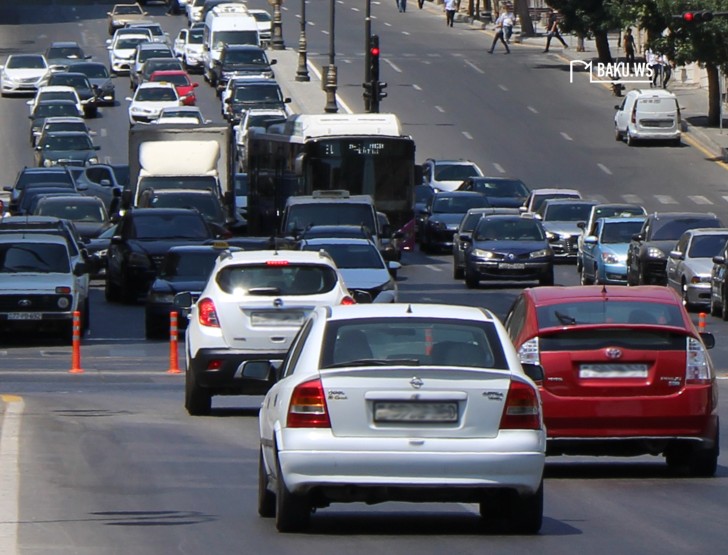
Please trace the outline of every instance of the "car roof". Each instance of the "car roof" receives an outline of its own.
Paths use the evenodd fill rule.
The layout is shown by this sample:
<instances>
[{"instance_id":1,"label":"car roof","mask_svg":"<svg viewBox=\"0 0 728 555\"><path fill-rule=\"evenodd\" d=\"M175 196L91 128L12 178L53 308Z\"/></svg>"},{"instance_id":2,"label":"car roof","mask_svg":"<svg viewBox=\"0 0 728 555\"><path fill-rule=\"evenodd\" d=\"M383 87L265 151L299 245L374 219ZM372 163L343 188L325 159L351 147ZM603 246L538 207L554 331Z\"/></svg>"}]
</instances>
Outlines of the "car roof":
<instances>
[{"instance_id":1,"label":"car roof","mask_svg":"<svg viewBox=\"0 0 728 555\"><path fill-rule=\"evenodd\" d=\"M728 228L697 228L688 230L684 232L695 236L696 235L719 235L728 233Z\"/></svg>"},{"instance_id":2,"label":"car roof","mask_svg":"<svg viewBox=\"0 0 728 555\"><path fill-rule=\"evenodd\" d=\"M162 81L156 81L152 82L149 81L142 83L138 86L137 90L141 89L152 88L170 88L176 90L175 86L170 83Z\"/></svg>"},{"instance_id":3,"label":"car roof","mask_svg":"<svg viewBox=\"0 0 728 555\"><path fill-rule=\"evenodd\" d=\"M82 195L68 193L64 193L51 197L47 197L56 201L66 201L71 202L75 204L97 204L104 205L103 201L99 198L94 196Z\"/></svg>"},{"instance_id":4,"label":"car roof","mask_svg":"<svg viewBox=\"0 0 728 555\"><path fill-rule=\"evenodd\" d=\"M226 242L223 246L222 241L220 244L200 245L177 245L170 248L168 253L204 253L213 252L222 253L226 250L231 250L232 253L240 248L229 245Z\"/></svg>"},{"instance_id":5,"label":"car roof","mask_svg":"<svg viewBox=\"0 0 728 555\"><path fill-rule=\"evenodd\" d=\"M667 90L659 88L654 89L636 89L632 91L634 95L641 97L643 96L647 97L670 98L674 98L675 94Z\"/></svg>"},{"instance_id":6,"label":"car roof","mask_svg":"<svg viewBox=\"0 0 728 555\"><path fill-rule=\"evenodd\" d=\"M189 113L201 115L201 109L197 106L170 106L162 108L161 113L170 112L176 112L178 113L189 112Z\"/></svg>"},{"instance_id":7,"label":"car roof","mask_svg":"<svg viewBox=\"0 0 728 555\"><path fill-rule=\"evenodd\" d=\"M82 136L90 138L90 134L86 132L82 131L48 131L46 136L59 137L71 137Z\"/></svg>"},{"instance_id":8,"label":"car roof","mask_svg":"<svg viewBox=\"0 0 728 555\"><path fill-rule=\"evenodd\" d=\"M646 220L646 216L636 216L622 217L617 216L613 217L602 217L597 219L596 221L601 221L605 224L620 223L642 223Z\"/></svg>"},{"instance_id":9,"label":"car roof","mask_svg":"<svg viewBox=\"0 0 728 555\"><path fill-rule=\"evenodd\" d=\"M67 246L67 239L56 234L46 234L40 233L26 234L21 231L17 233L10 233L6 232L0 233L0 242L23 243L27 243L34 242L32 243L43 242L59 244Z\"/></svg>"},{"instance_id":10,"label":"car roof","mask_svg":"<svg viewBox=\"0 0 728 555\"><path fill-rule=\"evenodd\" d=\"M563 204L570 205L580 204L594 206L598 203L592 200L580 198L554 198L552 199L546 199L543 206L559 205Z\"/></svg>"},{"instance_id":11,"label":"car roof","mask_svg":"<svg viewBox=\"0 0 728 555\"><path fill-rule=\"evenodd\" d=\"M597 300L601 298L615 300L638 300L650 302L660 302L668 304L680 304L680 300L672 289L662 286L645 286L633 287L596 285L594 286L550 286L530 288L524 290L533 300L536 306L552 304L565 300Z\"/></svg>"},{"instance_id":12,"label":"car roof","mask_svg":"<svg viewBox=\"0 0 728 555\"><path fill-rule=\"evenodd\" d=\"M435 197L457 197L462 196L481 197L485 197L481 193L473 191L439 191L434 194Z\"/></svg>"},{"instance_id":13,"label":"car roof","mask_svg":"<svg viewBox=\"0 0 728 555\"><path fill-rule=\"evenodd\" d=\"M532 196L546 194L558 193L565 194L573 194L581 196L581 192L575 189L563 188L537 188L531 190Z\"/></svg>"},{"instance_id":14,"label":"car roof","mask_svg":"<svg viewBox=\"0 0 728 555\"><path fill-rule=\"evenodd\" d=\"M713 218L717 219L717 217L714 213L710 212L700 213L702 212L653 212L647 216L651 219L668 219L691 218Z\"/></svg>"},{"instance_id":15,"label":"car roof","mask_svg":"<svg viewBox=\"0 0 728 555\"><path fill-rule=\"evenodd\" d=\"M44 85L38 88L38 93L43 92L51 92L76 91L75 88L69 85Z\"/></svg>"},{"instance_id":16,"label":"car roof","mask_svg":"<svg viewBox=\"0 0 728 555\"><path fill-rule=\"evenodd\" d=\"M474 214L491 215L520 215L521 211L517 208L497 207L482 207L478 208L472 208L467 211L466 216Z\"/></svg>"},{"instance_id":17,"label":"car roof","mask_svg":"<svg viewBox=\"0 0 728 555\"><path fill-rule=\"evenodd\" d=\"M156 70L153 72L153 76L156 75L168 76L169 75L182 75L189 76L188 72L184 70L176 69L172 70L166 69L168 70ZM159 60L163 60L167 61L171 58L159 58ZM158 60L156 58L152 58L145 63L147 63L154 60Z\"/></svg>"},{"instance_id":18,"label":"car roof","mask_svg":"<svg viewBox=\"0 0 728 555\"><path fill-rule=\"evenodd\" d=\"M49 48L60 47L79 47L80 49L80 45L78 42L74 41L54 41L50 43Z\"/></svg>"},{"instance_id":19,"label":"car roof","mask_svg":"<svg viewBox=\"0 0 728 555\"><path fill-rule=\"evenodd\" d=\"M478 165L472 161L464 159L438 159L428 158L425 162L431 162L437 165L441 164L446 165L444 164L451 165Z\"/></svg>"},{"instance_id":20,"label":"car roof","mask_svg":"<svg viewBox=\"0 0 728 555\"><path fill-rule=\"evenodd\" d=\"M50 123L80 123L87 124L83 117L77 116L50 116L52 117L47 117L44 121L45 126ZM49 169L48 167L44 169Z\"/></svg>"},{"instance_id":21,"label":"car roof","mask_svg":"<svg viewBox=\"0 0 728 555\"><path fill-rule=\"evenodd\" d=\"M304 240L306 244L310 245L331 244L344 245L348 244L355 245L369 245L376 249L377 248L371 240L364 237L316 237Z\"/></svg>"},{"instance_id":22,"label":"car roof","mask_svg":"<svg viewBox=\"0 0 728 555\"><path fill-rule=\"evenodd\" d=\"M310 195L301 195L297 196L292 196L288 198L286 204L290 206L302 204L321 203L344 203L367 204L373 205L374 201L370 195L353 195L346 197L325 196L323 197L318 197Z\"/></svg>"},{"instance_id":23,"label":"car roof","mask_svg":"<svg viewBox=\"0 0 728 555\"><path fill-rule=\"evenodd\" d=\"M401 317L417 319L458 319L471 321L490 322L495 321L495 316L489 311L483 308L460 305L455 305L408 303L375 303L371 304L359 304L350 306L342 305L327 307L320 307L315 310L325 313L328 321L393 317Z\"/></svg>"},{"instance_id":24,"label":"car roof","mask_svg":"<svg viewBox=\"0 0 728 555\"><path fill-rule=\"evenodd\" d=\"M181 208L173 208L139 208L130 210L126 212L125 216L128 215L135 217L149 217L157 215L171 215L200 214L196 210Z\"/></svg>"},{"instance_id":25,"label":"car roof","mask_svg":"<svg viewBox=\"0 0 728 555\"><path fill-rule=\"evenodd\" d=\"M247 50L262 51L266 50L260 46L252 44L225 44L222 50Z\"/></svg>"},{"instance_id":26,"label":"car roof","mask_svg":"<svg viewBox=\"0 0 728 555\"><path fill-rule=\"evenodd\" d=\"M76 106L76 102L72 100L68 99L57 99L53 100L42 100L38 102L36 106L59 105L67 105Z\"/></svg>"}]
</instances>

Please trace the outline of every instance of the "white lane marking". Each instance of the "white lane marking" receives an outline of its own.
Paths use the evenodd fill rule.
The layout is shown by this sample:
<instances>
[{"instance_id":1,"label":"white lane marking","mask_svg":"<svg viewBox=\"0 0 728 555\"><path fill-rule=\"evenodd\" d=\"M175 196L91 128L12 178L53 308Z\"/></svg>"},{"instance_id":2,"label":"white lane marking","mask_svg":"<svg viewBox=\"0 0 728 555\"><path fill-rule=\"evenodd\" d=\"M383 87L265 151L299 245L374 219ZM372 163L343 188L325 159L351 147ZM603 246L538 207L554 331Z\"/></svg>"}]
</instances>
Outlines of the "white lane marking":
<instances>
[{"instance_id":1,"label":"white lane marking","mask_svg":"<svg viewBox=\"0 0 728 555\"><path fill-rule=\"evenodd\" d=\"M722 197L727 203L728 201L728 195L723 195Z\"/></svg>"},{"instance_id":2,"label":"white lane marking","mask_svg":"<svg viewBox=\"0 0 728 555\"><path fill-rule=\"evenodd\" d=\"M436 105L435 108L438 111L442 113L446 112L445 111L442 107Z\"/></svg>"},{"instance_id":3,"label":"white lane marking","mask_svg":"<svg viewBox=\"0 0 728 555\"><path fill-rule=\"evenodd\" d=\"M402 34L405 35L409 36L411 34L407 31L402 31Z\"/></svg>"},{"instance_id":4,"label":"white lane marking","mask_svg":"<svg viewBox=\"0 0 728 555\"><path fill-rule=\"evenodd\" d=\"M358 8L354 7L350 9L355 12L359 12L360 10Z\"/></svg>"},{"instance_id":5,"label":"white lane marking","mask_svg":"<svg viewBox=\"0 0 728 555\"><path fill-rule=\"evenodd\" d=\"M568 134L564 132L560 132L560 134L565 140L569 141L573 141L573 140Z\"/></svg>"},{"instance_id":6,"label":"white lane marking","mask_svg":"<svg viewBox=\"0 0 728 555\"><path fill-rule=\"evenodd\" d=\"M485 74L485 71L480 68L471 62L467 60L464 63L473 69L477 72L481 74Z\"/></svg>"},{"instance_id":7,"label":"white lane marking","mask_svg":"<svg viewBox=\"0 0 728 555\"><path fill-rule=\"evenodd\" d=\"M625 194L621 196L623 197L622 198L625 202L630 203L641 205L643 204L643 199L637 195L631 194Z\"/></svg>"},{"instance_id":8,"label":"white lane marking","mask_svg":"<svg viewBox=\"0 0 728 555\"><path fill-rule=\"evenodd\" d=\"M658 202L662 204L678 204L678 202L672 197L668 195L654 195Z\"/></svg>"},{"instance_id":9,"label":"white lane marking","mask_svg":"<svg viewBox=\"0 0 728 555\"><path fill-rule=\"evenodd\" d=\"M505 85L499 84L498 87L502 90L506 92L510 91L509 90Z\"/></svg>"},{"instance_id":10,"label":"white lane marking","mask_svg":"<svg viewBox=\"0 0 728 555\"><path fill-rule=\"evenodd\" d=\"M540 113L538 111L538 110L531 106L527 106L527 109L533 113L536 114Z\"/></svg>"},{"instance_id":11,"label":"white lane marking","mask_svg":"<svg viewBox=\"0 0 728 555\"><path fill-rule=\"evenodd\" d=\"M106 137L108 133L106 128L101 128L99 131L100 138L101 137Z\"/></svg>"},{"instance_id":12,"label":"white lane marking","mask_svg":"<svg viewBox=\"0 0 728 555\"><path fill-rule=\"evenodd\" d=\"M412 86L415 90L419 91L423 90L422 89L419 85L415 84L412 85Z\"/></svg>"},{"instance_id":13,"label":"white lane marking","mask_svg":"<svg viewBox=\"0 0 728 555\"><path fill-rule=\"evenodd\" d=\"M6 406L2 420L2 428L0 434L0 478L0 553L17 554L17 526L19 519L19 471L18 467L19 457L19 443L21 419L24 408L24 402L21 397L10 395L3 395L2 399Z\"/></svg>"},{"instance_id":14,"label":"white lane marking","mask_svg":"<svg viewBox=\"0 0 728 555\"><path fill-rule=\"evenodd\" d=\"M711 200L704 196L700 195L693 195L687 197L696 204L701 205L712 205L713 203Z\"/></svg>"},{"instance_id":15,"label":"white lane marking","mask_svg":"<svg viewBox=\"0 0 728 555\"><path fill-rule=\"evenodd\" d=\"M425 267L433 271L439 272L444 271L439 266L433 265L426 265Z\"/></svg>"},{"instance_id":16,"label":"white lane marking","mask_svg":"<svg viewBox=\"0 0 728 555\"><path fill-rule=\"evenodd\" d=\"M397 72L402 73L402 71L399 67L389 60L387 59L383 59L385 63L387 63L391 68Z\"/></svg>"},{"instance_id":17,"label":"white lane marking","mask_svg":"<svg viewBox=\"0 0 728 555\"><path fill-rule=\"evenodd\" d=\"M385 22L384 25L390 27L393 25L387 22Z\"/></svg>"},{"instance_id":18,"label":"white lane marking","mask_svg":"<svg viewBox=\"0 0 728 555\"><path fill-rule=\"evenodd\" d=\"M506 172L504 168L499 164L497 163L493 163L494 168L500 173L505 174Z\"/></svg>"},{"instance_id":19,"label":"white lane marking","mask_svg":"<svg viewBox=\"0 0 728 555\"><path fill-rule=\"evenodd\" d=\"M469 133L467 131L463 131L462 133L464 137L465 137L470 140L473 140L473 136Z\"/></svg>"},{"instance_id":20,"label":"white lane marking","mask_svg":"<svg viewBox=\"0 0 728 555\"><path fill-rule=\"evenodd\" d=\"M608 175L612 175L612 171L605 165L601 163L597 163L597 165L602 171Z\"/></svg>"},{"instance_id":21,"label":"white lane marking","mask_svg":"<svg viewBox=\"0 0 728 555\"><path fill-rule=\"evenodd\" d=\"M107 155L103 157L103 163L106 164L111 164L112 160L111 161L111 156Z\"/></svg>"}]
</instances>

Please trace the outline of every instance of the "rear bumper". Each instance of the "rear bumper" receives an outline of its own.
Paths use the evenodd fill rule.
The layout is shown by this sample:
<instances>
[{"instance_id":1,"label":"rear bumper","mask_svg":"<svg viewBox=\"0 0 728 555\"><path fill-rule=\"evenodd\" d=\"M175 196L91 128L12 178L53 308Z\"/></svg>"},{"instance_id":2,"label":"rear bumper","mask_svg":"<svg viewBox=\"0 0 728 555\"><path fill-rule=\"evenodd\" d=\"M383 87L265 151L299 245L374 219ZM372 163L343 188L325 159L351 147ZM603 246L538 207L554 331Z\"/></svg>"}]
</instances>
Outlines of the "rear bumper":
<instances>
[{"instance_id":1,"label":"rear bumper","mask_svg":"<svg viewBox=\"0 0 728 555\"><path fill-rule=\"evenodd\" d=\"M630 130L630 133L634 138L642 140L674 140L680 138L681 134L680 130L671 128L662 130L658 128L652 129L641 128Z\"/></svg>"},{"instance_id":2,"label":"rear bumper","mask_svg":"<svg viewBox=\"0 0 728 555\"><path fill-rule=\"evenodd\" d=\"M243 378L241 364L249 360L260 360L283 361L286 352L255 352L224 349L199 349L194 358L189 359L188 371L194 374L196 386L210 390L211 395L217 393L231 395L263 395L271 388L272 382L262 380Z\"/></svg>"}]
</instances>

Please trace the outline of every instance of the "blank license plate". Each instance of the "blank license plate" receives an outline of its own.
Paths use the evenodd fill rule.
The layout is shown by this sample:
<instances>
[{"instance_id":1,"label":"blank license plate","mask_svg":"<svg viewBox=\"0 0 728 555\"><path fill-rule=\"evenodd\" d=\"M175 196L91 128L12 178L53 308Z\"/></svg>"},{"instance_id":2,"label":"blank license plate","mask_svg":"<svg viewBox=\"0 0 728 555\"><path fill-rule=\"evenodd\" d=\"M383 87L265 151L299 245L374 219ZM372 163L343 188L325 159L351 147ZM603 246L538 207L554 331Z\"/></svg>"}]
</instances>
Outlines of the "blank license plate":
<instances>
[{"instance_id":1,"label":"blank license plate","mask_svg":"<svg viewBox=\"0 0 728 555\"><path fill-rule=\"evenodd\" d=\"M579 378L646 378L648 375L648 365L644 364L581 364L579 372Z\"/></svg>"},{"instance_id":2,"label":"blank license plate","mask_svg":"<svg viewBox=\"0 0 728 555\"><path fill-rule=\"evenodd\" d=\"M294 326L302 324L305 316L303 312L297 311L266 311L264 312L253 312L250 316L252 326Z\"/></svg>"},{"instance_id":3,"label":"blank license plate","mask_svg":"<svg viewBox=\"0 0 728 555\"><path fill-rule=\"evenodd\" d=\"M525 263L500 263L499 266L500 269L517 270L525 269Z\"/></svg>"},{"instance_id":4,"label":"blank license plate","mask_svg":"<svg viewBox=\"0 0 728 555\"><path fill-rule=\"evenodd\" d=\"M381 422L435 423L452 423L458 421L458 407L456 402L376 402L374 405L374 422Z\"/></svg>"},{"instance_id":5,"label":"blank license plate","mask_svg":"<svg viewBox=\"0 0 728 555\"><path fill-rule=\"evenodd\" d=\"M9 313L7 317L8 320L42 320L42 314L35 312L15 312L13 313Z\"/></svg>"}]
</instances>

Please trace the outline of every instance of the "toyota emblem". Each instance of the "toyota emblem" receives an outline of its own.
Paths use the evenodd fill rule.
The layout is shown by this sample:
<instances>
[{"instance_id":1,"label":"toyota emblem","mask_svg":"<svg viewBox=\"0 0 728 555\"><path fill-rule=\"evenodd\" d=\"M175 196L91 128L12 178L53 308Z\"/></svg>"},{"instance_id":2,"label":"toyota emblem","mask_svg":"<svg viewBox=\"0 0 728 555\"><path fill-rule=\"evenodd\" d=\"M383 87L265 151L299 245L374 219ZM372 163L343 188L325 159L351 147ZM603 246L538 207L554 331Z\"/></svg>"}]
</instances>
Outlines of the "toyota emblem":
<instances>
[{"instance_id":1,"label":"toyota emblem","mask_svg":"<svg viewBox=\"0 0 728 555\"><path fill-rule=\"evenodd\" d=\"M423 387L424 383L420 378L415 376L409 382L411 386L415 389L419 389Z\"/></svg>"},{"instance_id":2,"label":"toyota emblem","mask_svg":"<svg viewBox=\"0 0 728 555\"><path fill-rule=\"evenodd\" d=\"M619 359L622 355L622 350L618 348L607 348L605 351L607 358L612 359Z\"/></svg>"}]
</instances>

